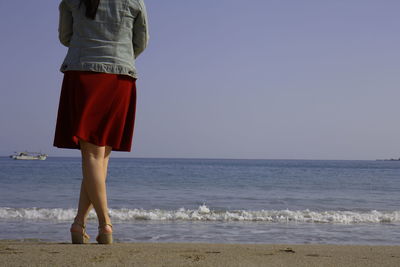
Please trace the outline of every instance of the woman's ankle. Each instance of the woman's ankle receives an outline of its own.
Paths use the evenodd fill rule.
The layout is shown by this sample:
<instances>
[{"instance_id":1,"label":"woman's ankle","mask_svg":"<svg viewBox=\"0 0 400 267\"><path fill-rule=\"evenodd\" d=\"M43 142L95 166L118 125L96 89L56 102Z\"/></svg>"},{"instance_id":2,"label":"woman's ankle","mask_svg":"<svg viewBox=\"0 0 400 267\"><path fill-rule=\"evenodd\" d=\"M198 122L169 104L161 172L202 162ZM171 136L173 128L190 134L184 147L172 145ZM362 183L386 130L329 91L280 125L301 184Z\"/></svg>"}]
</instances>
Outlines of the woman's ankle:
<instances>
[{"instance_id":1,"label":"woman's ankle","mask_svg":"<svg viewBox=\"0 0 400 267\"><path fill-rule=\"evenodd\" d=\"M111 220L109 216L105 216L104 218L99 219L99 232L102 232L107 233L112 232L112 227Z\"/></svg>"},{"instance_id":2,"label":"woman's ankle","mask_svg":"<svg viewBox=\"0 0 400 267\"><path fill-rule=\"evenodd\" d=\"M98 230L99 228L99 233L112 233L113 231L111 223L107 224L103 224L99 225Z\"/></svg>"},{"instance_id":3,"label":"woman's ankle","mask_svg":"<svg viewBox=\"0 0 400 267\"><path fill-rule=\"evenodd\" d=\"M112 225L111 222L111 221L110 217L108 213L104 213L106 214L101 214L100 217L98 213L98 221L99 227L106 225Z\"/></svg>"},{"instance_id":4,"label":"woman's ankle","mask_svg":"<svg viewBox=\"0 0 400 267\"><path fill-rule=\"evenodd\" d=\"M74 219L74 224L80 225L81 227L85 227L85 218L82 217L77 215Z\"/></svg>"}]
</instances>

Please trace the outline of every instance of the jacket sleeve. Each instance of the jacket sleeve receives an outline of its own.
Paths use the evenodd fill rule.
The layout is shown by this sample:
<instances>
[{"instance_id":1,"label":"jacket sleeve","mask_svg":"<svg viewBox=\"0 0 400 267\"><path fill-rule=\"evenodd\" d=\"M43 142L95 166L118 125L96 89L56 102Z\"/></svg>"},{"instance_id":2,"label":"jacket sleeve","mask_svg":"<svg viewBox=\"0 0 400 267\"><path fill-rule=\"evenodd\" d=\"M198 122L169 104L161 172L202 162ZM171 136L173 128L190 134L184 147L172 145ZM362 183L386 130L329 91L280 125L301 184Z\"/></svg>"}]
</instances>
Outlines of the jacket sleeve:
<instances>
[{"instance_id":1,"label":"jacket sleeve","mask_svg":"<svg viewBox=\"0 0 400 267\"><path fill-rule=\"evenodd\" d=\"M69 47L70 42L73 32L73 22L72 13L70 9L64 0L60 3L59 8L59 26L58 30L59 34L59 39L61 43L65 46Z\"/></svg>"},{"instance_id":2,"label":"jacket sleeve","mask_svg":"<svg viewBox=\"0 0 400 267\"><path fill-rule=\"evenodd\" d=\"M148 23L147 12L143 0L138 0L140 7L139 12L135 19L133 26L133 41L132 39L135 58L136 58L144 51L148 44L149 37L148 28Z\"/></svg>"}]
</instances>

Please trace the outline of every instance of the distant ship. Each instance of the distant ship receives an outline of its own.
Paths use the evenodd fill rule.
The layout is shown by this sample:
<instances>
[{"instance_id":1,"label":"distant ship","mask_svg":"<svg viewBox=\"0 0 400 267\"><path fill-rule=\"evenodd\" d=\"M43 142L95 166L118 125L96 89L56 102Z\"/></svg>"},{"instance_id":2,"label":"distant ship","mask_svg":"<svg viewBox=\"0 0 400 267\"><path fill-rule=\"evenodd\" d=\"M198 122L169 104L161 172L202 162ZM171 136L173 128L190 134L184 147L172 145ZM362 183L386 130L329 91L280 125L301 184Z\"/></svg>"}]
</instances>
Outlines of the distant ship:
<instances>
[{"instance_id":1,"label":"distant ship","mask_svg":"<svg viewBox=\"0 0 400 267\"><path fill-rule=\"evenodd\" d=\"M46 159L48 155L46 154L41 153L37 152L15 152L15 154L14 155L10 155L10 158L17 160L46 160Z\"/></svg>"},{"instance_id":2,"label":"distant ship","mask_svg":"<svg viewBox=\"0 0 400 267\"><path fill-rule=\"evenodd\" d=\"M396 159L393 158L389 159L384 159L384 161L400 161L400 158Z\"/></svg>"},{"instance_id":3,"label":"distant ship","mask_svg":"<svg viewBox=\"0 0 400 267\"><path fill-rule=\"evenodd\" d=\"M377 159L377 161L400 161L400 158L396 159L397 158L391 158L389 159Z\"/></svg>"}]
</instances>

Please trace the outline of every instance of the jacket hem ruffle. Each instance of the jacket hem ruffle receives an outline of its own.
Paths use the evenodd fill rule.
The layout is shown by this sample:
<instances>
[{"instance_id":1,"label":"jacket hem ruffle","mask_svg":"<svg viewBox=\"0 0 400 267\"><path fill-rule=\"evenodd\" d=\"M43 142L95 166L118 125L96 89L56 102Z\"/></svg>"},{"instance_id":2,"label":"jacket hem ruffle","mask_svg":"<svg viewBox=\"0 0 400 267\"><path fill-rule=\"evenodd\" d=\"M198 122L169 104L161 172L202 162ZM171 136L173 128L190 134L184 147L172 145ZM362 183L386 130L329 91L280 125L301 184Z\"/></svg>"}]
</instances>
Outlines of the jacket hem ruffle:
<instances>
[{"instance_id":1,"label":"jacket hem ruffle","mask_svg":"<svg viewBox=\"0 0 400 267\"><path fill-rule=\"evenodd\" d=\"M70 71L70 70L81 71L89 71L116 74L127 75L133 78L137 79L138 77L136 70L128 67L119 65L102 63L83 63L81 64L75 65L67 64L63 64L60 69L61 72Z\"/></svg>"}]
</instances>

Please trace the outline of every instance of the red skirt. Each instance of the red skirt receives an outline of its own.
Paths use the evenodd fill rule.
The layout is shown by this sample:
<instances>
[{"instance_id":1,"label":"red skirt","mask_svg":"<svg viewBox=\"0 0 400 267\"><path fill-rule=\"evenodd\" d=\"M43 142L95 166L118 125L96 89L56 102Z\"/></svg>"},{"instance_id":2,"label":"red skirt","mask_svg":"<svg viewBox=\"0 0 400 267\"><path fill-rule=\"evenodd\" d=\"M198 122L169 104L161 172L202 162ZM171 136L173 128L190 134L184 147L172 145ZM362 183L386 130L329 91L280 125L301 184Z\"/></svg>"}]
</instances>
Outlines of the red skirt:
<instances>
[{"instance_id":1,"label":"red skirt","mask_svg":"<svg viewBox=\"0 0 400 267\"><path fill-rule=\"evenodd\" d=\"M53 146L61 148L80 149L79 140L80 139L99 146L110 146L115 151L131 151L135 117L136 103L136 86L135 79L125 75L78 71L67 71L64 75L60 98L57 120Z\"/></svg>"}]
</instances>

